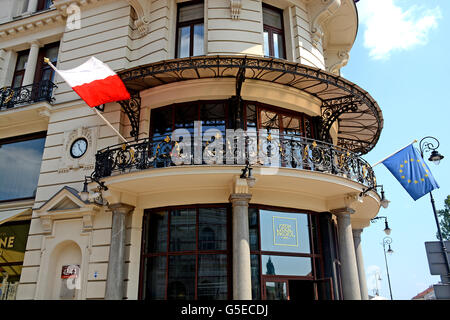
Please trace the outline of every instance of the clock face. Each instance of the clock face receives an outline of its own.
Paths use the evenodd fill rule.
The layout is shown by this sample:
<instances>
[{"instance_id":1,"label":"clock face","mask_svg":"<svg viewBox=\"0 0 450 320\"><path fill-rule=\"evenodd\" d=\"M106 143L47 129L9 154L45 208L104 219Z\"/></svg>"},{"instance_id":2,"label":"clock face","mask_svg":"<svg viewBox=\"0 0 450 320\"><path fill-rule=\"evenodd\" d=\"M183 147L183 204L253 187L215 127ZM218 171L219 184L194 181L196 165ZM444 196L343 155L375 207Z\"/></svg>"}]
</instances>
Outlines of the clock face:
<instances>
[{"instance_id":1,"label":"clock face","mask_svg":"<svg viewBox=\"0 0 450 320\"><path fill-rule=\"evenodd\" d=\"M79 138L74 141L70 149L70 153L73 158L79 158L85 154L86 153L88 144L86 139L84 138Z\"/></svg>"}]
</instances>

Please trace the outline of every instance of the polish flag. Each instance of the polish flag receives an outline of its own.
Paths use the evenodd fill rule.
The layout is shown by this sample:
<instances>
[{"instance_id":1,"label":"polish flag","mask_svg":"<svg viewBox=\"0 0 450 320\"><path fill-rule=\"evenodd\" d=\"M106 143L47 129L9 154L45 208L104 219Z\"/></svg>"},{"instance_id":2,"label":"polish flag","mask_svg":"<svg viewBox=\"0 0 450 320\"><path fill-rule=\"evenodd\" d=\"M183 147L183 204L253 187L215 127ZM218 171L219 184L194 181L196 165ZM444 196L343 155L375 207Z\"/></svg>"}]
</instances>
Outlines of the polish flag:
<instances>
[{"instance_id":1,"label":"polish flag","mask_svg":"<svg viewBox=\"0 0 450 320\"><path fill-rule=\"evenodd\" d=\"M106 103L130 99L130 95L120 77L106 64L94 57L91 57L88 61L77 67L69 70L55 70L72 88L90 107L95 107Z\"/></svg>"}]
</instances>

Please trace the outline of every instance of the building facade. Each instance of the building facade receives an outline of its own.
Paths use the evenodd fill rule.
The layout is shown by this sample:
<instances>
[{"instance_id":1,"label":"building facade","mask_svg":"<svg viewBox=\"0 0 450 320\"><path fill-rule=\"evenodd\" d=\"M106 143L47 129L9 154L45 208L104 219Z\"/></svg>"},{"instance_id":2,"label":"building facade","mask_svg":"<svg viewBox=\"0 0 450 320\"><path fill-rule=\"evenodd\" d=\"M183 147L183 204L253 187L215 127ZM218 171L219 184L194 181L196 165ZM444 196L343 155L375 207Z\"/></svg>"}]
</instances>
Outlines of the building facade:
<instances>
[{"instance_id":1,"label":"building facade","mask_svg":"<svg viewBox=\"0 0 450 320\"><path fill-rule=\"evenodd\" d=\"M364 90L340 76L340 68L346 64L358 30L357 8L353 0L206 0L202 1L160 0L2 0L0 19L0 259L2 299L368 299L361 245L361 232L378 213L381 200L372 168L362 157L376 145L383 125L382 112L374 99ZM132 99L98 106L97 110L129 142L125 143L42 59L46 57L61 70L77 67L93 56L108 64L123 79Z\"/></svg>"}]
</instances>

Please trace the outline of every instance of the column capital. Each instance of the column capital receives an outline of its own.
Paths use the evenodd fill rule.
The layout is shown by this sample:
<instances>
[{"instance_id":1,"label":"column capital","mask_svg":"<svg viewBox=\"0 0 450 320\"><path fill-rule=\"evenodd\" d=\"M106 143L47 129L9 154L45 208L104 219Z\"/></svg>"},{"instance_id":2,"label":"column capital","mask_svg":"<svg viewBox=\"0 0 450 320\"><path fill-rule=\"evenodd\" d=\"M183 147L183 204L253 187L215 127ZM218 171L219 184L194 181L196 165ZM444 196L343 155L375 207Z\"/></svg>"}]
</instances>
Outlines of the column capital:
<instances>
[{"instance_id":1,"label":"column capital","mask_svg":"<svg viewBox=\"0 0 450 320\"><path fill-rule=\"evenodd\" d=\"M232 204L234 206L248 206L248 204L251 199L252 195L248 193L234 193L230 195L229 200Z\"/></svg>"},{"instance_id":2,"label":"column capital","mask_svg":"<svg viewBox=\"0 0 450 320\"><path fill-rule=\"evenodd\" d=\"M28 42L31 47L33 46L37 46L39 47L44 46L37 40L32 40Z\"/></svg>"},{"instance_id":3,"label":"column capital","mask_svg":"<svg viewBox=\"0 0 450 320\"><path fill-rule=\"evenodd\" d=\"M363 229L359 228L355 228L357 229L352 229L353 237L355 238L359 238L359 239L361 238L361 234L363 231Z\"/></svg>"},{"instance_id":4,"label":"column capital","mask_svg":"<svg viewBox=\"0 0 450 320\"><path fill-rule=\"evenodd\" d=\"M330 210L330 212L334 215L338 216L349 215L355 213L355 210L349 207L342 207L344 208L339 208Z\"/></svg>"},{"instance_id":5,"label":"column capital","mask_svg":"<svg viewBox=\"0 0 450 320\"><path fill-rule=\"evenodd\" d=\"M116 203L108 205L108 208L112 210L115 213L121 213L126 215L127 214L134 210L135 207L124 203Z\"/></svg>"}]
</instances>

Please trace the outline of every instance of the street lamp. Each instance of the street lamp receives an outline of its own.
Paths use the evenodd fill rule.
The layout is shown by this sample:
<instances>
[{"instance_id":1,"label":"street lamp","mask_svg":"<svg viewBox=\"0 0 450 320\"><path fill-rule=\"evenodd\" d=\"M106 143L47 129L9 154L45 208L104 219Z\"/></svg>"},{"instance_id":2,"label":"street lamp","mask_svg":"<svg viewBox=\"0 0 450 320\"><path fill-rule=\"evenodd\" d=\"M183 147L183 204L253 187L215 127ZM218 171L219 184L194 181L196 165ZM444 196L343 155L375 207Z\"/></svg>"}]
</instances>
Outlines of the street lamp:
<instances>
[{"instance_id":1,"label":"street lamp","mask_svg":"<svg viewBox=\"0 0 450 320\"><path fill-rule=\"evenodd\" d=\"M421 139L419 143L419 146L421 157L424 158L424 152L432 152L428 160L432 162L437 166L444 157L444 156L440 154L437 150L440 144L438 140L432 136L428 136ZM433 197L431 190L429 193L436 224L438 232L439 239L444 257L444 261L446 262L447 270L447 276L450 276L450 264L448 259L447 250L443 239L438 217L435 205L435 201Z\"/></svg>"},{"instance_id":2,"label":"street lamp","mask_svg":"<svg viewBox=\"0 0 450 320\"><path fill-rule=\"evenodd\" d=\"M376 222L376 220L380 219L384 219L385 221L385 229L383 230L388 237L390 235L392 230L390 229L388 224L387 217L381 216L378 217L372 218L371 221L372 223Z\"/></svg>"},{"instance_id":3,"label":"street lamp","mask_svg":"<svg viewBox=\"0 0 450 320\"><path fill-rule=\"evenodd\" d=\"M388 279L388 283L389 287L390 295L391 300L393 300L391 285L389 272L386 254L386 252L390 255L391 254L394 252L391 248L392 238L391 238L387 236L383 238L383 246L385 262L387 275ZM388 246L388 250L386 251L386 245Z\"/></svg>"},{"instance_id":4,"label":"street lamp","mask_svg":"<svg viewBox=\"0 0 450 320\"><path fill-rule=\"evenodd\" d=\"M364 196L366 196L367 192L368 192L377 188L381 188L381 194L380 205L384 208L386 209L389 205L390 201L385 198L385 193L383 187L383 185L375 185L371 187L364 190L359 194L359 198L361 198Z\"/></svg>"}]
</instances>

